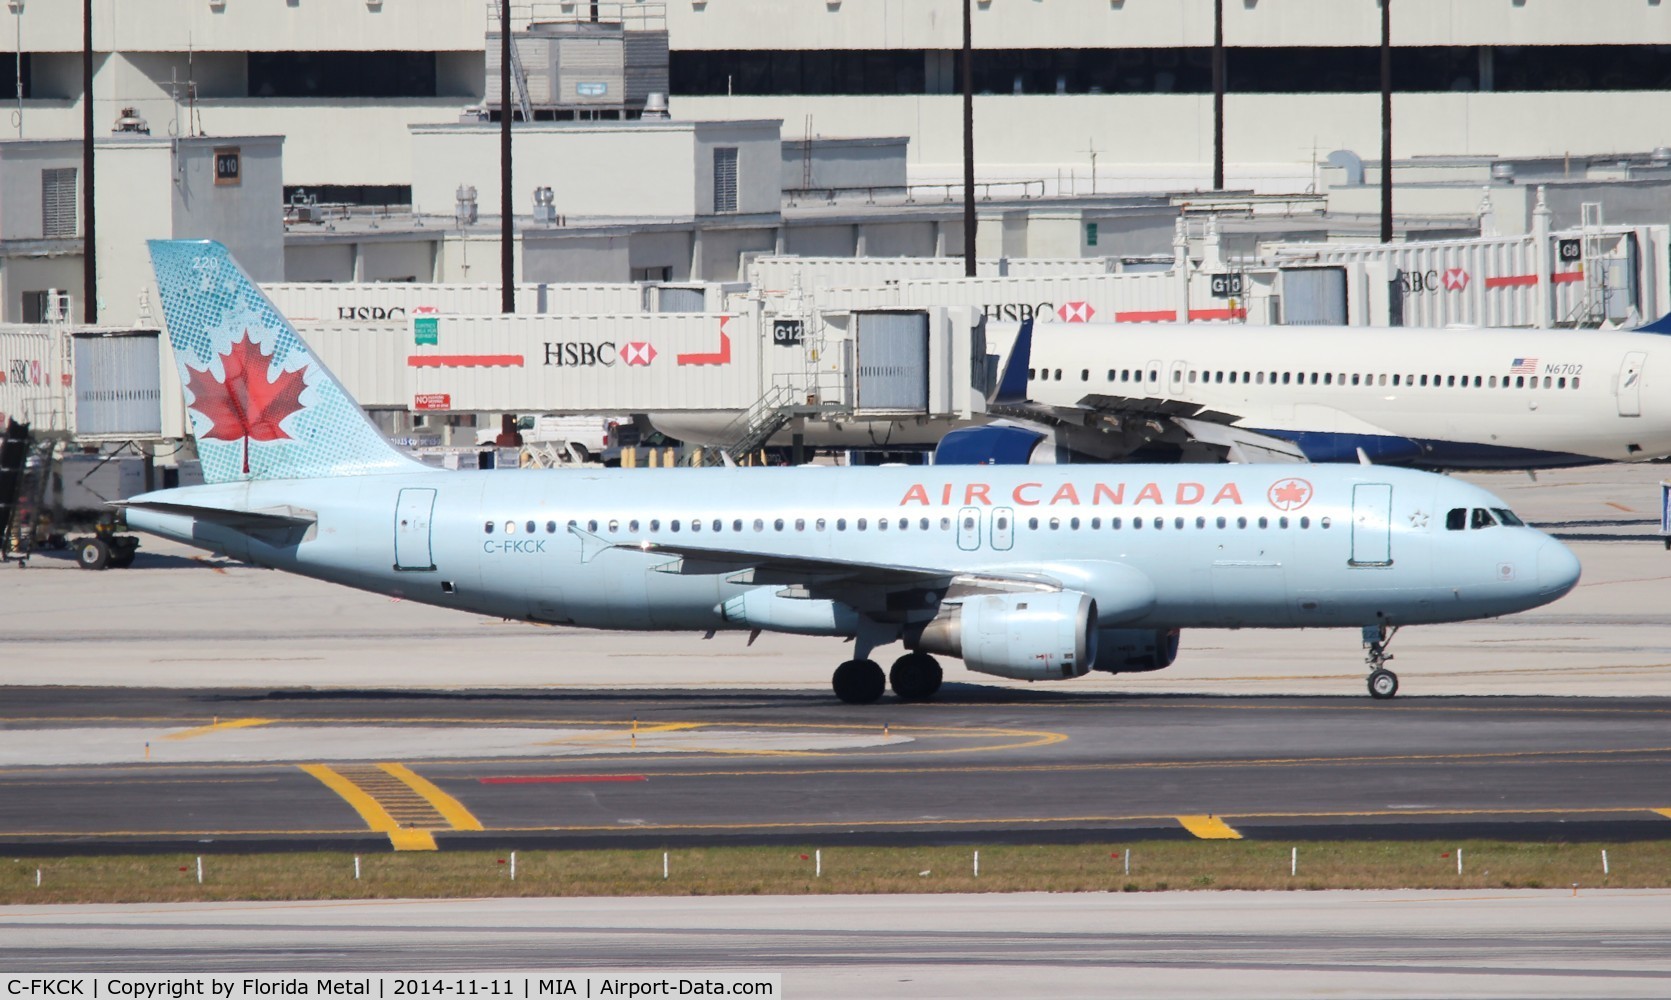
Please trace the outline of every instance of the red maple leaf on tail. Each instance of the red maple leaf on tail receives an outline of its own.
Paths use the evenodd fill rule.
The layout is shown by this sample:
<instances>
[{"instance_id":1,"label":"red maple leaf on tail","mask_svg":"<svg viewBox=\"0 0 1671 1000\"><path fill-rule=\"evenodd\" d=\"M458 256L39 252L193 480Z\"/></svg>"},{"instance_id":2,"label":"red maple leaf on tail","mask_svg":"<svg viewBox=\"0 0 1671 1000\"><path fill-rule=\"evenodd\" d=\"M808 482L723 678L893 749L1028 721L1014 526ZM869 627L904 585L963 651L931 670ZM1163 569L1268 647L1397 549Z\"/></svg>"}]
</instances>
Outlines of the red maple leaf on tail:
<instances>
[{"instance_id":1,"label":"red maple leaf on tail","mask_svg":"<svg viewBox=\"0 0 1671 1000\"><path fill-rule=\"evenodd\" d=\"M220 356L225 374L224 380L216 380L208 369L200 370L188 366L189 382L186 388L192 393L191 407L212 421L202 438L244 442L243 473L249 474L249 440L270 441L291 438L279 425L286 417L303 409L298 397L306 387L302 370L279 372L276 379L270 379L271 361L250 338L247 329L242 339L232 344L228 352Z\"/></svg>"}]
</instances>

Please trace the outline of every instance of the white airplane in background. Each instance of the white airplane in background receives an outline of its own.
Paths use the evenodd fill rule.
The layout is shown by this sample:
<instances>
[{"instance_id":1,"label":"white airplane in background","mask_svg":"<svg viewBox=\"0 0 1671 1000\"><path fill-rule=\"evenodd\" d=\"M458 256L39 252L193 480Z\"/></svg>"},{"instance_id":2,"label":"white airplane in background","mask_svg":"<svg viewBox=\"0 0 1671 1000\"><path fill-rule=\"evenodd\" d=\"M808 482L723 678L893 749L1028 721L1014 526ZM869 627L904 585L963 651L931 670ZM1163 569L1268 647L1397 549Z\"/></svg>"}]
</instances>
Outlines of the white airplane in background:
<instances>
[{"instance_id":1,"label":"white airplane in background","mask_svg":"<svg viewBox=\"0 0 1671 1000\"><path fill-rule=\"evenodd\" d=\"M875 702L887 682L905 700L931 697L943 678L935 653L961 657L971 670L1030 681L1159 669L1176 656L1179 629L1188 627L1361 628L1374 696L1393 697L1398 679L1384 667L1391 632L1402 625L1494 617L1546 604L1576 585L1579 562L1560 542L1521 523L1500 499L1473 485L1421 472L1361 465L1316 467L1299 476L1273 466L1185 465L989 469L877 468L447 471L425 467L391 445L218 243L154 240L151 254L206 484L143 494L122 504L130 526L260 565L442 607L501 617L610 629L777 631L854 639L853 654L833 672L834 693L844 702ZM886 678L872 651L895 641L907 647Z\"/></svg>"},{"instance_id":2,"label":"white airplane in background","mask_svg":"<svg viewBox=\"0 0 1671 1000\"><path fill-rule=\"evenodd\" d=\"M1653 330L1622 332L1562 330L1450 329L1050 323L988 326L989 338L1000 342L1013 329L1012 367L1026 367L1026 389L1013 376L988 410L1000 423L954 431L937 448L936 464L1010 464L1124 460L1186 460L1367 462L1435 469L1536 469L1671 456L1671 339Z\"/></svg>"}]
</instances>

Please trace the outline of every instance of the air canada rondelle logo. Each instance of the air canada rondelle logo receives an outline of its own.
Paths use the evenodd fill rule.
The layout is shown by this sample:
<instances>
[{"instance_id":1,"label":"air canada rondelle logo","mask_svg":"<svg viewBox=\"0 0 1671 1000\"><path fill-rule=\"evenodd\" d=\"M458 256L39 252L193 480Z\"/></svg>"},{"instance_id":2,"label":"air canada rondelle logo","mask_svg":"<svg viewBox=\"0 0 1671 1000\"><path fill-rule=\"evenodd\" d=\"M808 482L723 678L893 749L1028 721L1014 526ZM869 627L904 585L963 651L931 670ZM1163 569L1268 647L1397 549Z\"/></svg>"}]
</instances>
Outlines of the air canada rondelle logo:
<instances>
[{"instance_id":1,"label":"air canada rondelle logo","mask_svg":"<svg viewBox=\"0 0 1671 1000\"><path fill-rule=\"evenodd\" d=\"M1305 507L1313 496L1313 487L1307 480L1296 478L1288 478L1277 482L1271 486L1268 492L1268 498L1273 506L1282 511L1292 511Z\"/></svg>"}]
</instances>

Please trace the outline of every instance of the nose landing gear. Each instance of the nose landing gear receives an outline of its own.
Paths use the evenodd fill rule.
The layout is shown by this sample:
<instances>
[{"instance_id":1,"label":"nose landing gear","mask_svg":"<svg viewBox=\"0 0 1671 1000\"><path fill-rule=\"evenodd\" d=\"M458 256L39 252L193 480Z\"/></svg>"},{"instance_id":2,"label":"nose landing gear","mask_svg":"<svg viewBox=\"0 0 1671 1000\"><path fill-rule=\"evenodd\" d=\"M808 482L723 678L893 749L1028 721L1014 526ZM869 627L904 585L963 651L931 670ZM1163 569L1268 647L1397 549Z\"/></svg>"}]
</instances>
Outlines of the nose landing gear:
<instances>
[{"instance_id":1,"label":"nose landing gear","mask_svg":"<svg viewBox=\"0 0 1671 1000\"><path fill-rule=\"evenodd\" d=\"M1377 700L1393 699L1399 689L1397 675L1385 668L1384 664L1394 658L1387 650L1398 627L1384 624L1364 626L1362 630L1363 644L1367 651L1366 661L1371 669L1367 682L1369 693Z\"/></svg>"}]
</instances>

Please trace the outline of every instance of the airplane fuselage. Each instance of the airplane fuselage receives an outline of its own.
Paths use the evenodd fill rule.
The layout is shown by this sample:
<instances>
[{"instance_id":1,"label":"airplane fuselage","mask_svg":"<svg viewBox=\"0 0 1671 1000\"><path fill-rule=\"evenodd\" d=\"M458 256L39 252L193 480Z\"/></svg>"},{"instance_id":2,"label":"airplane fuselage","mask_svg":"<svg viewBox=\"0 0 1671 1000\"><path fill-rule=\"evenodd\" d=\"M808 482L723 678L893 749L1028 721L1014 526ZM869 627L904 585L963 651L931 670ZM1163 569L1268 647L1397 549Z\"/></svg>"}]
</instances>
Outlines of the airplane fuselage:
<instances>
[{"instance_id":1,"label":"airplane fuselage","mask_svg":"<svg viewBox=\"0 0 1671 1000\"><path fill-rule=\"evenodd\" d=\"M1664 336L1629 332L1468 329L1447 330L1286 327L1041 324L1034 331L1028 398L1047 404L1072 407L1092 394L1199 406L1235 417L1233 425L1293 441L1314 461L1356 461L1360 449L1373 462L1437 468L1533 468L1648 459L1671 454L1671 407L1658 399L1671 364L1671 344Z\"/></svg>"},{"instance_id":2,"label":"airplane fuselage","mask_svg":"<svg viewBox=\"0 0 1671 1000\"><path fill-rule=\"evenodd\" d=\"M757 626L726 605L762 588L793 617L801 605L782 586L743 569L748 556L816 563L815 579L842 565L974 577L987 573L1043 581L1096 599L1102 627L1293 627L1442 622L1505 614L1546 603L1576 580L1576 561L1558 542L1530 528L1497 521L1477 529L1446 528L1448 511L1502 509L1503 502L1468 484L1391 468L1338 467L1291 472L1280 466L1132 466L1092 467L426 472L316 480L273 480L172 489L136 498L130 525L246 560L375 592L476 613L597 628L707 630ZM303 511L317 519L306 531L244 530L143 507L147 502L254 511ZM847 633L843 621L812 618L800 626L786 619L771 626L817 634ZM922 607L898 609L901 621L934 616L936 597Z\"/></svg>"}]
</instances>

